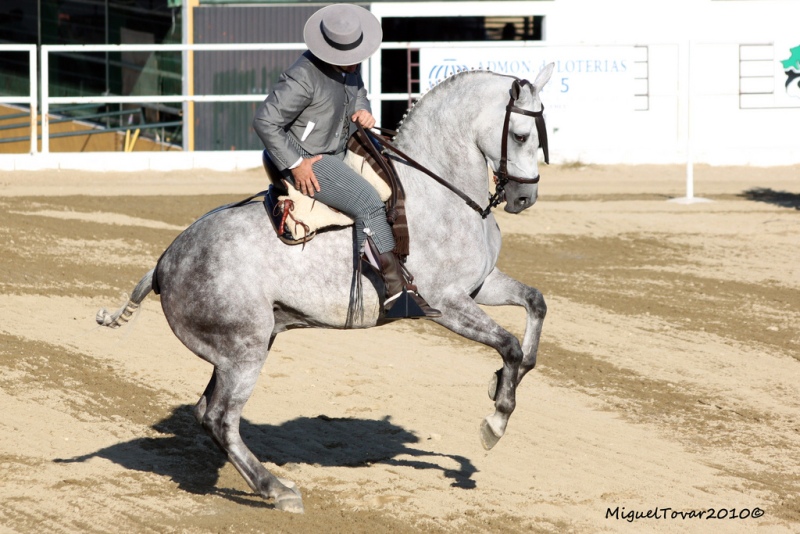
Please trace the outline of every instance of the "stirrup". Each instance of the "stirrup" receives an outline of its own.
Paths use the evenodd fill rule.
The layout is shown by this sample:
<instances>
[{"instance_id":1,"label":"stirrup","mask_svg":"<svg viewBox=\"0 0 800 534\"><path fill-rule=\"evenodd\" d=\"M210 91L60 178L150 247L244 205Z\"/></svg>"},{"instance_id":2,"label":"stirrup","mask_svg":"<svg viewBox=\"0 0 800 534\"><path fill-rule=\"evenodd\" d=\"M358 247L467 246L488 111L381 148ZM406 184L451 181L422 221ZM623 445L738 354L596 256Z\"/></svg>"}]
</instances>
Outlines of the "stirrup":
<instances>
[{"instance_id":1,"label":"stirrup","mask_svg":"<svg viewBox=\"0 0 800 534\"><path fill-rule=\"evenodd\" d=\"M404 289L399 295L398 294L392 304L390 309L386 310L385 317L387 319L393 319L414 318L427 317L425 313L422 309L411 297L407 290Z\"/></svg>"},{"instance_id":2,"label":"stirrup","mask_svg":"<svg viewBox=\"0 0 800 534\"><path fill-rule=\"evenodd\" d=\"M416 319L425 318L429 319L441 317L441 312L429 306L426 307L433 313L426 313L414 297L422 298L408 291L404 288L401 293L391 298L394 299L387 303L392 307L385 309L385 319L390 320L403 319L407 318Z\"/></svg>"}]
</instances>

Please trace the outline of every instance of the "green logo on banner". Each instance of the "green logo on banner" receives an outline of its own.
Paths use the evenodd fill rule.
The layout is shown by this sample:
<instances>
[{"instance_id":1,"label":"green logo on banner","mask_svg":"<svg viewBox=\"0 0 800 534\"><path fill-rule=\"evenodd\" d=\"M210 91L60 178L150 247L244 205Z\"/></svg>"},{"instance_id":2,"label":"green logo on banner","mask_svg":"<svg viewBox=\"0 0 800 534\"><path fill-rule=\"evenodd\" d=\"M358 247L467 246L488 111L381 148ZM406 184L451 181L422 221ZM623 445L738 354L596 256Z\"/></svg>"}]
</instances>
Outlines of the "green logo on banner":
<instances>
[{"instance_id":1,"label":"green logo on banner","mask_svg":"<svg viewBox=\"0 0 800 534\"><path fill-rule=\"evenodd\" d=\"M790 96L800 98L800 46L798 46L790 49L791 56L788 59L781 61L785 73L787 77L785 85L787 94Z\"/></svg>"}]
</instances>

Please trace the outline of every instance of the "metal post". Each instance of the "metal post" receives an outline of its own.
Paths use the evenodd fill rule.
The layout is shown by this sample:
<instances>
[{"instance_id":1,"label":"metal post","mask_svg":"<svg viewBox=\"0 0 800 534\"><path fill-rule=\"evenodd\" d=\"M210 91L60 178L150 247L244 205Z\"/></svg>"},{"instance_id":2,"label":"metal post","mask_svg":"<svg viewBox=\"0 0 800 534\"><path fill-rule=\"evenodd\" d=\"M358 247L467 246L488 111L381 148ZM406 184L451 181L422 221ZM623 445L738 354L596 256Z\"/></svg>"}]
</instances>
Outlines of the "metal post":
<instances>
[{"instance_id":1,"label":"metal post","mask_svg":"<svg viewBox=\"0 0 800 534\"><path fill-rule=\"evenodd\" d=\"M407 88L408 96L407 107L410 108L412 103L412 96L411 98L412 90L412 69L411 60L412 52L410 47L406 49L407 71Z\"/></svg>"},{"instance_id":2,"label":"metal post","mask_svg":"<svg viewBox=\"0 0 800 534\"><path fill-rule=\"evenodd\" d=\"M686 195L682 197L670 199L669 201L681 204L689 204L705 202L710 202L710 199L694 197L694 178L693 167L694 163L692 133L692 96L691 75L692 67L691 63L692 39L687 39L683 46L683 53L679 55L683 81L682 99L684 103L684 132L686 147Z\"/></svg>"},{"instance_id":3,"label":"metal post","mask_svg":"<svg viewBox=\"0 0 800 534\"><path fill-rule=\"evenodd\" d=\"M43 42L42 41L42 30L41 26L42 16L41 0L37 0L37 51L36 49L37 58L40 53ZM36 105L34 108L32 100L33 115L32 120L32 145L34 148L34 154L38 149L38 133L37 122L38 114L40 111ZM41 79L38 70L35 76L37 86L35 90L32 94L32 98L38 98L40 94Z\"/></svg>"},{"instance_id":4,"label":"metal post","mask_svg":"<svg viewBox=\"0 0 800 534\"><path fill-rule=\"evenodd\" d=\"M187 151L194 151L195 147L194 124L194 101L190 100L183 104L183 148ZM184 0L183 4L182 39L183 43L189 45L194 44L194 23L193 18L194 12L194 8L199 5L199 0ZM183 65L184 81L183 94L186 96L194 96L194 52L191 50L185 50L183 57Z\"/></svg>"},{"instance_id":5,"label":"metal post","mask_svg":"<svg viewBox=\"0 0 800 534\"><path fill-rule=\"evenodd\" d=\"M41 63L41 100L41 116L42 148L41 152L44 154L49 154L49 122L48 118L49 108L49 45L41 45L42 54Z\"/></svg>"},{"instance_id":6,"label":"metal post","mask_svg":"<svg viewBox=\"0 0 800 534\"><path fill-rule=\"evenodd\" d=\"M30 103L31 127L31 142L30 153L34 154L38 151L37 132L38 101L37 64L37 49L35 48L29 52L29 81Z\"/></svg>"},{"instance_id":7,"label":"metal post","mask_svg":"<svg viewBox=\"0 0 800 534\"><path fill-rule=\"evenodd\" d=\"M691 40L686 43L687 48L686 53L686 114L686 178L687 182L686 187L686 198L687 202L691 202L694 196L693 179L693 163L692 140L692 100L691 77L691 47L692 49Z\"/></svg>"},{"instance_id":8,"label":"metal post","mask_svg":"<svg viewBox=\"0 0 800 534\"><path fill-rule=\"evenodd\" d=\"M110 94L110 82L109 59L109 53L107 50L105 53L105 90L107 94ZM109 21L109 0L105 0L105 44L110 44ZM106 118L106 128L110 127L110 122L108 118Z\"/></svg>"}]
</instances>

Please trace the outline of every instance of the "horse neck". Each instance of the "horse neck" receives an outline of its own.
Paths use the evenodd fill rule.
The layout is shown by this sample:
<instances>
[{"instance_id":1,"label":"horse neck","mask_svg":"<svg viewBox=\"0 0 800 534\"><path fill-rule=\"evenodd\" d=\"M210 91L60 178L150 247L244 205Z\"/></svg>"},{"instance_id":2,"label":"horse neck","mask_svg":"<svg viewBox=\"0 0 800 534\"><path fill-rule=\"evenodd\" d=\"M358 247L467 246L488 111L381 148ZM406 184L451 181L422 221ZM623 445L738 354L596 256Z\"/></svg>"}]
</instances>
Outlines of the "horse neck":
<instances>
[{"instance_id":1,"label":"horse neck","mask_svg":"<svg viewBox=\"0 0 800 534\"><path fill-rule=\"evenodd\" d=\"M465 79L442 82L453 84L449 87L435 88L425 95L409 113L403 123L395 141L398 146L412 158L479 202L487 195L487 170L485 157L477 145L478 130L487 128L481 122L487 102L492 92L491 84L479 83L483 81L493 81L489 73L464 73ZM497 125L499 137L502 126L502 114Z\"/></svg>"}]
</instances>

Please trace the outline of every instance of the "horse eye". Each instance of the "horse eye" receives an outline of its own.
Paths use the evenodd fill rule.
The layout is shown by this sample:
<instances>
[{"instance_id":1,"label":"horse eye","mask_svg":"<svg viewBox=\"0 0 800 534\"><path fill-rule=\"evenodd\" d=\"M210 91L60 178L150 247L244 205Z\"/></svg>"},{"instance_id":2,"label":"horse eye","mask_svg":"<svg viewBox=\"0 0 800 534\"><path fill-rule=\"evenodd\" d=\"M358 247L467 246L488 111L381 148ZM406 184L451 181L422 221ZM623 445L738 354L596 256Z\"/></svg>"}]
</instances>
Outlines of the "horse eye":
<instances>
[{"instance_id":1,"label":"horse eye","mask_svg":"<svg viewBox=\"0 0 800 534\"><path fill-rule=\"evenodd\" d=\"M526 142L528 138L529 137L525 135L513 134L514 136L515 141L522 143Z\"/></svg>"}]
</instances>

